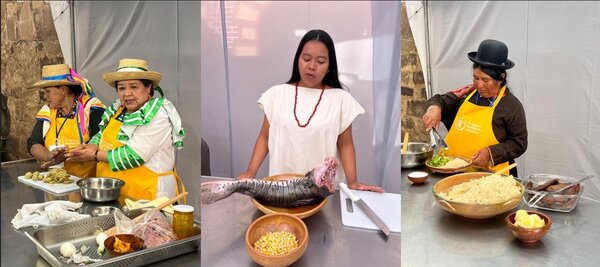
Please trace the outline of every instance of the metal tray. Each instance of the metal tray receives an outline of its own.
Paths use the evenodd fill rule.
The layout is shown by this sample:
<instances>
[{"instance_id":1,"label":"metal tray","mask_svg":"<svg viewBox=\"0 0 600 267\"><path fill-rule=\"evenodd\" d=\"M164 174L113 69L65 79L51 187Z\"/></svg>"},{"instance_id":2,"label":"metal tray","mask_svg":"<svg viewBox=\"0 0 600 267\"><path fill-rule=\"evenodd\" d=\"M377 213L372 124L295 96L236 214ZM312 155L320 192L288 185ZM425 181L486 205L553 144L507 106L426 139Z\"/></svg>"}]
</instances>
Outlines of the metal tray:
<instances>
[{"instance_id":1,"label":"metal tray","mask_svg":"<svg viewBox=\"0 0 600 267\"><path fill-rule=\"evenodd\" d=\"M46 260L51 265L55 267L62 266L82 266L74 263L68 264L66 258L62 257L60 250L60 246L67 241L73 243L78 250L82 245L86 245L89 249L83 255L95 259L102 259L102 261L88 264L84 266L141 266L167 259L198 250L200 246L200 222L195 219L195 227L198 234L189 238L178 240L153 248L146 248L136 252L112 258L106 250L102 255L97 255L97 250L98 246L95 240L94 232L99 229L106 230L116 225L112 214L98 217L93 217L70 223L48 227L24 233L36 246L38 254ZM135 217L143 213L143 209L124 212L124 214L131 218Z\"/></svg>"}]
</instances>

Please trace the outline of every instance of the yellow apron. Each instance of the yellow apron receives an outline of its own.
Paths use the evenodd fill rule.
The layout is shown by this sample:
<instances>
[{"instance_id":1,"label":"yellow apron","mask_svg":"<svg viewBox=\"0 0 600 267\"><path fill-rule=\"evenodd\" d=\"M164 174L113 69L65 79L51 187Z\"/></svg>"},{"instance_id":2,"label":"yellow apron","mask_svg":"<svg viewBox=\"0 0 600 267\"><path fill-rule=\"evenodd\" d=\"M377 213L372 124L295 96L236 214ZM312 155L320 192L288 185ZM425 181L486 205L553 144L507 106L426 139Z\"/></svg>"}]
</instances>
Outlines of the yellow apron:
<instances>
[{"instance_id":1,"label":"yellow apron","mask_svg":"<svg viewBox=\"0 0 600 267\"><path fill-rule=\"evenodd\" d=\"M494 111L497 105L501 100L507 87L503 86L497 98L491 107L485 106L481 106L468 102L477 90L470 93L459 109L452 125L445 139L449 147L448 151L444 154L460 156L468 158L472 158L475 153L483 148L493 145L499 144L494 134L492 126L492 120ZM499 170L509 165L508 162L503 162L490 168L495 171ZM508 170L505 174L509 174Z\"/></svg>"},{"instance_id":2,"label":"yellow apron","mask_svg":"<svg viewBox=\"0 0 600 267\"><path fill-rule=\"evenodd\" d=\"M51 109L50 120L50 128L46 134L45 139L45 146L49 151L51 146L57 145L65 145L68 149L72 149L84 143L88 142L90 138L88 134L82 134L76 120L77 119L57 118L57 109ZM92 161L84 162L74 162L64 161L64 168L69 174L84 178L94 177L96 173L96 162Z\"/></svg>"},{"instance_id":3,"label":"yellow apron","mask_svg":"<svg viewBox=\"0 0 600 267\"><path fill-rule=\"evenodd\" d=\"M176 184L181 186L183 193L185 188L174 170L164 173L158 174L147 168L143 165L135 168L114 172L108 163L102 162L97 162L97 177L111 177L118 178L125 181L125 185L121 190L121 194L136 200L154 200L156 197L156 189L159 176L163 176L172 174L175 178ZM122 112L124 108L120 108L110 120L104 130L99 145L99 150L108 151L125 145L116 139L119 132L122 124L117 118ZM180 187L176 186L177 195Z\"/></svg>"}]
</instances>

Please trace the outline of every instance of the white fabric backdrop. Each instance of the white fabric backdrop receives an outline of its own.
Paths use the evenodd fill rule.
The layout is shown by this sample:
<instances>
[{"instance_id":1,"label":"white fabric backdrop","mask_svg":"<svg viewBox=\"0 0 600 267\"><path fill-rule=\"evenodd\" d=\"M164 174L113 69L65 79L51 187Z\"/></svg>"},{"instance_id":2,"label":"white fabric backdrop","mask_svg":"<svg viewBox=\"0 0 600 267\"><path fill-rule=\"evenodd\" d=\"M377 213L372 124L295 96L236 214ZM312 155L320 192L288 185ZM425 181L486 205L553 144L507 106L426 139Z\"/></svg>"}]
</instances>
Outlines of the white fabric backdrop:
<instances>
[{"instance_id":1,"label":"white fabric backdrop","mask_svg":"<svg viewBox=\"0 0 600 267\"><path fill-rule=\"evenodd\" d=\"M380 94L374 92L374 77L379 77L378 90L389 90L388 97L393 96L392 87L394 78L389 73L394 61L399 61L399 41L396 46L386 45L379 42L392 42L399 34L399 20L386 13L399 15L399 3L377 2L231 2L215 2L207 1L201 3L202 19L201 44L202 56L202 135L210 147L211 153L212 174L216 176L234 177L246 170L264 115L256 102L262 93L273 85L286 82L290 77L294 53L301 38L308 29L320 28L330 33L335 42L341 81L349 87L349 91L366 110L366 114L356 119L353 125L354 140L357 152L357 169L360 181L382 185L382 175L388 175L390 180L396 179L399 193L399 163L395 166L385 163L385 158L378 166L377 160L386 157L391 161L395 158L388 153L376 156L376 142L384 142L388 150L389 137L379 139L375 137L374 98L381 98ZM399 119L391 117L387 127L379 130L398 128ZM266 158L257 177L267 176L268 162ZM227 47L223 46L223 26L226 30ZM383 49L376 55L372 52L375 45ZM385 63L386 69L372 68L379 63ZM385 19L386 23L373 23L379 19ZM225 19L221 15L221 4L224 8ZM394 182L389 187L388 191L394 189ZM379 14L372 14L376 9ZM385 104L385 109L392 112ZM389 169L384 174L384 167Z\"/></svg>"},{"instance_id":2,"label":"white fabric backdrop","mask_svg":"<svg viewBox=\"0 0 600 267\"><path fill-rule=\"evenodd\" d=\"M523 104L526 112L529 136L529 146L524 155L517 159L519 166L519 176L523 178L532 173L545 173L579 177L594 173L595 178L586 183L585 196L600 200L600 140L600 59L600 2L507 2L460 2L432 1L430 13L430 44L433 94L442 93L471 82L471 63L466 56L467 52L475 51L482 40L490 38L503 41L509 48L509 58L517 64L508 73L508 85Z\"/></svg>"},{"instance_id":3,"label":"white fabric backdrop","mask_svg":"<svg viewBox=\"0 0 600 267\"><path fill-rule=\"evenodd\" d=\"M105 104L110 105L117 97L116 91L100 78L104 72L115 71L121 58L139 58L148 60L150 69L163 73L160 85L168 99L174 103L182 119L183 125L187 132L187 136L184 140L184 148L178 151L176 163L179 176L187 185L191 179L198 179L200 175L200 110L199 106L200 98L200 50L200 2L147 1L147 2L133 1L76 1L74 6L75 16L75 43L77 72L89 80L97 95ZM59 40L65 56L71 55L70 45L62 45L71 41L63 38L71 34L70 28L65 29L64 19L60 18L55 25L59 34ZM185 188L191 193L188 197L200 198L193 188ZM65 13L61 17L70 15Z\"/></svg>"},{"instance_id":4,"label":"white fabric backdrop","mask_svg":"<svg viewBox=\"0 0 600 267\"><path fill-rule=\"evenodd\" d=\"M72 51L73 51L72 44L72 34L71 11L70 4L66 1L48 1L59 41L65 62L68 66L73 66Z\"/></svg>"}]
</instances>

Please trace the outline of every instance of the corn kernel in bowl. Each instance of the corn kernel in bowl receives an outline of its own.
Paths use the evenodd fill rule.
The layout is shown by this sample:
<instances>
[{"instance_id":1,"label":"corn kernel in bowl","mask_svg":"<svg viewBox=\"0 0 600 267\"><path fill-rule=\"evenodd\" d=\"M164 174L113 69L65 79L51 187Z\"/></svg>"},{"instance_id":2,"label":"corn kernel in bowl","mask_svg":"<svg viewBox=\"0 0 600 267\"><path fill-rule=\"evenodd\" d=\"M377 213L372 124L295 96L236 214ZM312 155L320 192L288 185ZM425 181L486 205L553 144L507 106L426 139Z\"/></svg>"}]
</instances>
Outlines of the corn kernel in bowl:
<instances>
[{"instance_id":1,"label":"corn kernel in bowl","mask_svg":"<svg viewBox=\"0 0 600 267\"><path fill-rule=\"evenodd\" d=\"M295 235L289 232L285 231L278 231L276 232L269 232L260 237L254 244L255 249L261 253L267 255L273 256L278 255L284 255L289 253L298 247L298 243L297 239Z\"/></svg>"}]
</instances>

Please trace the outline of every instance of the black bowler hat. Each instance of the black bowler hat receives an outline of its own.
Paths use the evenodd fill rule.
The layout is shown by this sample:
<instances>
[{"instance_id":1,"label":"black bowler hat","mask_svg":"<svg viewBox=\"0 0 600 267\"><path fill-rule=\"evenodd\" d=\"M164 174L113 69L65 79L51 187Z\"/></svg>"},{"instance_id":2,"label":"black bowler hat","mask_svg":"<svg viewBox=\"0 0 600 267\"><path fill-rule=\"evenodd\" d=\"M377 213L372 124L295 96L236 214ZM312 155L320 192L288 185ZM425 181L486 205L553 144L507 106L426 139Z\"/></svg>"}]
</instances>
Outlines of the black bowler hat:
<instances>
[{"instance_id":1,"label":"black bowler hat","mask_svg":"<svg viewBox=\"0 0 600 267\"><path fill-rule=\"evenodd\" d=\"M505 70L514 67L515 63L507 58L508 53L508 49L506 45L502 42L496 40L488 39L481 42L477 52L472 52L468 53L468 58L473 62L485 67L495 69Z\"/></svg>"}]
</instances>

